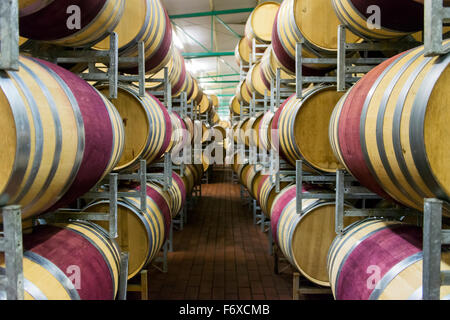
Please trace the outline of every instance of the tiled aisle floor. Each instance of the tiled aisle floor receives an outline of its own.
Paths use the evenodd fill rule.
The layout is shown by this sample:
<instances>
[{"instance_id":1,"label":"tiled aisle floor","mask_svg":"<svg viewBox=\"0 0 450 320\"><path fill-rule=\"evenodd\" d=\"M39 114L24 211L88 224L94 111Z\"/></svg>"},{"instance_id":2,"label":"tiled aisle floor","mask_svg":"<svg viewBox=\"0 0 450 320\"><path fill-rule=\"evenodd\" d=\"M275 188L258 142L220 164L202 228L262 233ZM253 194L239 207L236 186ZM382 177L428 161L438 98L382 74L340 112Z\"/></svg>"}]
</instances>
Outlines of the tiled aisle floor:
<instances>
[{"instance_id":1,"label":"tiled aisle floor","mask_svg":"<svg viewBox=\"0 0 450 320\"><path fill-rule=\"evenodd\" d=\"M198 203L196 208L190 211L188 218L188 225L181 231L174 231L174 252L169 254L168 263L169 271L166 275L149 266L149 299L153 300L188 299L247 299L274 300L281 299L285 300L292 299L292 278L289 274L277 275L273 274L273 259L268 252L268 245L267 234L260 231L259 227L253 225L251 212L248 208L243 206L239 194L239 186L230 182L231 173L215 172L210 184L201 186L203 197Z\"/></svg>"}]
</instances>

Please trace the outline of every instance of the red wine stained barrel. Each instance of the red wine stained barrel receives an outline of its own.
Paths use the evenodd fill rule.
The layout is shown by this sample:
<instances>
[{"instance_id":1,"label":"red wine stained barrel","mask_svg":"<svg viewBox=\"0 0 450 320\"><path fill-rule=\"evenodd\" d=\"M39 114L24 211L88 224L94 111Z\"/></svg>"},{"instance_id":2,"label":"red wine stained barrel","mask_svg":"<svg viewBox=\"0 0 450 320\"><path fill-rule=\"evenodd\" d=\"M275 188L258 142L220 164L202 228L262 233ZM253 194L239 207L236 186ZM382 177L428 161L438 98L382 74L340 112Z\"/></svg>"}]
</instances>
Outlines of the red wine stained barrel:
<instances>
[{"instance_id":1,"label":"red wine stained barrel","mask_svg":"<svg viewBox=\"0 0 450 320\"><path fill-rule=\"evenodd\" d=\"M74 74L56 65L40 60L42 66L56 73L67 85L72 92L77 102L80 109L84 124L85 142L85 149L80 167L72 184L63 197L48 210L54 210L66 206L87 192L93 187L107 174L116 166L122 154L124 142L124 130L121 118L114 106L94 88L86 82Z\"/></svg>"},{"instance_id":2,"label":"red wine stained barrel","mask_svg":"<svg viewBox=\"0 0 450 320\"><path fill-rule=\"evenodd\" d=\"M423 25L424 9L423 5L411 0L398 0L394 1L386 0L377 0L373 1L361 0L332 0L332 3L339 20L345 25L354 33L366 39L386 39L397 38L423 30ZM380 26L375 28L368 28L368 20L375 15L378 11L379 9L380 17Z\"/></svg>"},{"instance_id":3,"label":"red wine stained barrel","mask_svg":"<svg viewBox=\"0 0 450 320\"><path fill-rule=\"evenodd\" d=\"M272 38L272 43L274 52L279 62L286 72L295 73L295 57L296 45L302 38L304 41L302 54L305 58L328 57L336 57L337 53L337 30L340 23L333 9L331 1L327 0L284 0L281 5L273 27ZM307 69L303 68L304 75L308 75L314 69L329 69L330 65L319 65L306 65ZM347 42L352 43L361 40L351 32L347 32Z\"/></svg>"},{"instance_id":4,"label":"red wine stained barrel","mask_svg":"<svg viewBox=\"0 0 450 320\"><path fill-rule=\"evenodd\" d=\"M118 34L119 46L119 55L122 57L138 57L138 43L143 41L145 48L145 71L150 74L160 71L169 61L172 55L172 26L166 11L159 0L140 0L136 1L126 1L123 16L114 31ZM138 65L135 61L128 63L122 63L120 66L122 72L133 74L138 74ZM96 49L104 50L109 49L110 39L108 38L95 45Z\"/></svg>"},{"instance_id":5,"label":"red wine stained barrel","mask_svg":"<svg viewBox=\"0 0 450 320\"><path fill-rule=\"evenodd\" d=\"M0 84L0 125L2 129L2 138L0 142L0 206L11 204L21 205L23 218L28 218L44 212L56 203L68 191L79 171L85 151L85 130L91 130L89 122L85 124L77 99L67 83L40 60L20 57L20 72L2 72ZM110 157L112 145L111 141L112 131L109 116L105 113L106 119L100 122L105 125L106 132L99 128L99 134L105 139L98 148L104 148ZM73 86L84 86L85 82L79 78L74 79ZM101 167L98 173L92 171L93 175L102 175L106 167ZM101 102L98 106L101 110L105 109L105 103Z\"/></svg>"},{"instance_id":6,"label":"red wine stained barrel","mask_svg":"<svg viewBox=\"0 0 450 320\"><path fill-rule=\"evenodd\" d=\"M120 272L120 249L114 240L110 240L105 231L96 225L85 222L74 222L69 224L58 224L34 227L33 233L24 236L24 257L25 299L39 300L114 300L118 289L118 280Z\"/></svg>"},{"instance_id":7,"label":"red wine stained barrel","mask_svg":"<svg viewBox=\"0 0 450 320\"><path fill-rule=\"evenodd\" d=\"M76 1L68 0L58 0L41 7L41 9L31 14L21 17L19 21L20 25L19 29L21 36L34 40L44 41L63 46L78 47L89 47L102 40L110 34L119 23L123 14L126 0L80 0ZM80 18L80 29L75 26L69 29L68 24L71 23L79 12Z\"/></svg>"},{"instance_id":8,"label":"red wine stained barrel","mask_svg":"<svg viewBox=\"0 0 450 320\"><path fill-rule=\"evenodd\" d=\"M450 176L448 172L449 147L446 139L450 133L449 127L450 115L446 107L450 102L450 96L447 87L450 82L450 55L432 58L424 57L422 46L393 58L373 71L360 81L359 85L352 88L344 104L337 104L343 110L336 113L339 118L337 130L339 139L334 140L347 167L362 183L377 193L381 189L396 201L422 211L424 198L438 198L448 201L450 197ZM355 154L362 160L361 164L357 161ZM353 147L347 147L350 142Z\"/></svg>"},{"instance_id":9,"label":"red wine stained barrel","mask_svg":"<svg viewBox=\"0 0 450 320\"><path fill-rule=\"evenodd\" d=\"M332 290L336 300L422 300L422 265L423 261L422 242L422 229L418 227L393 221L366 219L352 225L343 236L335 239L329 251L327 266ZM450 254L446 252L442 254L441 270L450 270ZM447 300L450 296L450 286L441 286L441 298Z\"/></svg>"}]
</instances>

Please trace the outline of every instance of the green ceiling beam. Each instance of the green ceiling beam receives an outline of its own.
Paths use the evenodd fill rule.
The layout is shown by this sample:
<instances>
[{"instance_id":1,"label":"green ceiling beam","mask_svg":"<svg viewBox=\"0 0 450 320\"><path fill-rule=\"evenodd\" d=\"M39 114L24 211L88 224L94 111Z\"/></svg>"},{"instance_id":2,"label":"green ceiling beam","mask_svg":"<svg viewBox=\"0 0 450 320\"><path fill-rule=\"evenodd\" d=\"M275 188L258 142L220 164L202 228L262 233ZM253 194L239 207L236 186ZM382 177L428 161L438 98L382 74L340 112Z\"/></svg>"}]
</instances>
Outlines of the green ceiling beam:
<instances>
[{"instance_id":1,"label":"green ceiling beam","mask_svg":"<svg viewBox=\"0 0 450 320\"><path fill-rule=\"evenodd\" d=\"M240 35L235 31L226 23L223 20L217 16L215 16L216 20L220 22L225 28L237 38L240 39L243 37Z\"/></svg>"},{"instance_id":2,"label":"green ceiling beam","mask_svg":"<svg viewBox=\"0 0 450 320\"><path fill-rule=\"evenodd\" d=\"M230 83L228 84L234 83L238 83L241 81L225 80L217 80L215 81L201 81L201 84L205 84L222 83Z\"/></svg>"},{"instance_id":3,"label":"green ceiling beam","mask_svg":"<svg viewBox=\"0 0 450 320\"><path fill-rule=\"evenodd\" d=\"M233 9L229 10L213 11L201 12L197 12L186 14L170 15L169 18L172 19L178 19L191 18L209 16L225 15L251 12L255 9L253 8L243 8L239 9Z\"/></svg>"},{"instance_id":4,"label":"green ceiling beam","mask_svg":"<svg viewBox=\"0 0 450 320\"><path fill-rule=\"evenodd\" d=\"M238 73L234 73L232 74L215 75L206 76L198 77L196 78L199 79L203 79L216 78L220 78L236 76L240 76L240 74Z\"/></svg>"},{"instance_id":5,"label":"green ceiling beam","mask_svg":"<svg viewBox=\"0 0 450 320\"><path fill-rule=\"evenodd\" d=\"M185 59L194 59L212 57L229 56L233 56L234 54L235 53L231 51L227 52L212 52L208 50L207 51L209 52L198 52L192 53L186 52L182 53L182 54Z\"/></svg>"}]
</instances>

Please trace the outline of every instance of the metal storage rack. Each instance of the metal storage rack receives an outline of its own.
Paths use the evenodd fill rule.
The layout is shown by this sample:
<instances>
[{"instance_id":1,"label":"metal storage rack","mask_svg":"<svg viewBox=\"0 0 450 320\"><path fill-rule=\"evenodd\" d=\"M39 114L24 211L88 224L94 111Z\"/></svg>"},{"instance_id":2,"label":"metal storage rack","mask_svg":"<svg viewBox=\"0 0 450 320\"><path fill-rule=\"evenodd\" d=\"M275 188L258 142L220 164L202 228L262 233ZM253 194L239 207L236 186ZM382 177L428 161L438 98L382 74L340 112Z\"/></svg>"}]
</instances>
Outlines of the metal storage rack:
<instances>
[{"instance_id":1,"label":"metal storage rack","mask_svg":"<svg viewBox=\"0 0 450 320\"><path fill-rule=\"evenodd\" d=\"M5 256L5 268L0 268L0 300L24 300L24 285L23 262L23 250L22 227L22 218L20 206L13 205L1 208L3 220L3 232L0 232L0 252L3 252Z\"/></svg>"},{"instance_id":2,"label":"metal storage rack","mask_svg":"<svg viewBox=\"0 0 450 320\"><path fill-rule=\"evenodd\" d=\"M24 294L23 254L22 216L20 206L13 205L0 208L3 220L2 221L3 229L0 233L0 252L4 252L5 268L0 268L0 300L24 300ZM14 0L0 1L0 39L2 39L0 53L0 71L19 71L19 60L18 1Z\"/></svg>"},{"instance_id":3,"label":"metal storage rack","mask_svg":"<svg viewBox=\"0 0 450 320\"><path fill-rule=\"evenodd\" d=\"M450 8L443 6L443 0L425 0L424 4L425 8L424 15L424 34L425 56L433 56L446 54L450 52L450 45L448 44L444 46L442 43L443 39L442 35L443 31L443 24L450 23Z\"/></svg>"}]
</instances>

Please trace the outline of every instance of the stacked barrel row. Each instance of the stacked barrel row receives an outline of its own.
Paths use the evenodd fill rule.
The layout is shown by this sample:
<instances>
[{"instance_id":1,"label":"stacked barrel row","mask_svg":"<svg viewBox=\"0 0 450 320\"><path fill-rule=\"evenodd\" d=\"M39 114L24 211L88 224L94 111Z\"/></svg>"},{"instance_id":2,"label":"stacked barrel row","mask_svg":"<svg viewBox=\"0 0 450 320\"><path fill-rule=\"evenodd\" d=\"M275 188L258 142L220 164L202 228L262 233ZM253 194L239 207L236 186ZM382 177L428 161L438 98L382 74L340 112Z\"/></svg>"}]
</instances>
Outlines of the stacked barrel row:
<instances>
[{"instance_id":1,"label":"stacked barrel row","mask_svg":"<svg viewBox=\"0 0 450 320\"><path fill-rule=\"evenodd\" d=\"M269 89L279 66L287 77L295 76L295 45L303 39L303 57L336 57L337 43L337 25L344 24L348 27L347 42L396 39L411 35L417 40L422 27L423 5L416 1L319 1L284 0L281 4L274 23L271 46L266 51L259 66L262 80L257 77L258 72L249 71L245 83L239 84L237 97L230 103L230 114L241 115L241 121L233 124L235 143L275 149L290 166L295 166L297 160L303 160L304 170L314 174L331 173L344 168L368 188L386 199L422 211L424 198L438 198L449 201L450 197L447 163L450 156L444 139L449 133L448 128L450 99L447 94L448 54L438 57L425 57L423 46L393 57L371 71L346 93L338 93L333 85L316 85L303 89L301 100L292 95L272 113L262 115L256 140L255 131L246 133L258 121L259 115L251 118L241 114L241 108L253 94L260 98L264 92L258 88ZM278 194L270 177L264 178L262 165L251 165L244 161L232 166L239 179L271 221L273 239L291 264L309 280L319 285L330 286L336 299L422 299L422 229L411 225L379 219L359 219L346 217L344 223L348 228L344 236L335 238L335 203L322 200L303 200L302 208L296 208L296 185L281 184ZM366 9L375 3L383 14L380 28L369 28L367 22L373 12ZM303 75L320 75L331 70L329 65L305 65ZM303 185L303 192L316 193L334 191ZM441 264L441 270L449 270L449 255L443 254ZM441 298L449 298L448 287L442 286ZM348 209L357 203L345 203ZM405 19L397 17L400 9Z\"/></svg>"},{"instance_id":2,"label":"stacked barrel row","mask_svg":"<svg viewBox=\"0 0 450 320\"><path fill-rule=\"evenodd\" d=\"M24 220L65 207L71 207L75 200L90 190L111 172L127 173L138 170L140 160L145 159L148 165L161 161L164 154L182 148L193 140L193 121L187 117L183 119L175 112L170 113L158 98L147 92L141 98L138 88L132 85L119 84L118 98L110 101L106 97L109 87L101 84L95 88L71 72L54 64L30 57L20 57L20 72L2 72L0 108L4 138L0 144L3 151L0 184L0 206L15 204L21 205ZM117 293L120 270L120 251L128 251L130 258L129 279L135 275L156 256L168 236L171 222L182 209L194 186L200 183L203 170L201 165L187 165L184 172L172 172L172 187L165 191L162 185L152 182L147 185L146 212L140 212L141 204L133 197L118 200L118 241L110 239L107 232L109 225L105 223L76 222L64 224L40 225L24 236L24 270L26 299L53 300L77 299L94 300L114 299ZM19 1L21 35L29 39L69 47L91 47L97 50L109 49L109 33L114 30L119 36L119 56L134 57L138 55L138 42L143 41L145 46L146 72L159 79L166 65L174 97L185 91L191 100L198 82L186 71L184 59L172 43L172 28L166 12L159 0L117 1L78 1L75 7L66 1ZM109 201L90 202L81 212L109 213ZM67 13L81 14L81 26L72 28L67 25ZM132 63L120 63L120 70L126 73L137 73L137 65ZM120 184L120 191L140 191L135 186ZM148 90L159 90L164 84L155 82ZM0 269L4 270L4 257L0 256Z\"/></svg>"}]
</instances>

